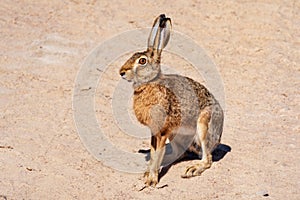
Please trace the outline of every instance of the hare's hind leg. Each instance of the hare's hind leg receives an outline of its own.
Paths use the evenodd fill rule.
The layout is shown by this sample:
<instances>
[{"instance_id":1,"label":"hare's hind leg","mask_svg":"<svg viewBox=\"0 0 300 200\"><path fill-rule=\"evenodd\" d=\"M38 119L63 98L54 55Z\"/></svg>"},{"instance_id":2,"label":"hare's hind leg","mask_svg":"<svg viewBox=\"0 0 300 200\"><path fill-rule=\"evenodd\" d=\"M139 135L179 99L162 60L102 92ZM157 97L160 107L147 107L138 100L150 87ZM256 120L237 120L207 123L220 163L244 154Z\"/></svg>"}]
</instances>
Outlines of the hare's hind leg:
<instances>
[{"instance_id":1,"label":"hare's hind leg","mask_svg":"<svg viewBox=\"0 0 300 200\"><path fill-rule=\"evenodd\" d=\"M212 156L210 151L208 147L208 127L211 117L211 111L209 108L205 108L207 109L202 110L199 117L197 121L197 130L196 141L200 146L201 144L202 154L202 158L200 162L194 165L187 167L183 175L182 174L182 178L187 178L195 176L198 176L207 169L211 167L212 163Z\"/></svg>"}]
</instances>

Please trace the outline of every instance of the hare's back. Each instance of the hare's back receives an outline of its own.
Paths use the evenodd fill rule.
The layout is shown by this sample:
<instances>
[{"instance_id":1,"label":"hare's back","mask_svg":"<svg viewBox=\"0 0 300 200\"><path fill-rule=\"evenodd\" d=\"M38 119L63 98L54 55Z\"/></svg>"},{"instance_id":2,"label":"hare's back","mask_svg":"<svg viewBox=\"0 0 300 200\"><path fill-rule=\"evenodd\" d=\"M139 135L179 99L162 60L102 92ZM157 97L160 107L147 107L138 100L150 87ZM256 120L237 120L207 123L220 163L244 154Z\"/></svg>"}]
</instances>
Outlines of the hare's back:
<instances>
[{"instance_id":1,"label":"hare's back","mask_svg":"<svg viewBox=\"0 0 300 200\"><path fill-rule=\"evenodd\" d=\"M201 110L210 105L214 104L214 99L210 92L201 84L187 77L176 75L168 74L170 75L163 75L157 82L170 90L175 96L180 105L181 112L182 118L182 123L191 123L195 124Z\"/></svg>"},{"instance_id":2,"label":"hare's back","mask_svg":"<svg viewBox=\"0 0 300 200\"><path fill-rule=\"evenodd\" d=\"M182 106L194 107L194 106L201 110L215 102L215 100L213 96L206 87L201 84L198 82L188 77L177 75L170 74L168 75L164 75L159 81L160 83L172 91L181 102L183 103Z\"/></svg>"}]
</instances>

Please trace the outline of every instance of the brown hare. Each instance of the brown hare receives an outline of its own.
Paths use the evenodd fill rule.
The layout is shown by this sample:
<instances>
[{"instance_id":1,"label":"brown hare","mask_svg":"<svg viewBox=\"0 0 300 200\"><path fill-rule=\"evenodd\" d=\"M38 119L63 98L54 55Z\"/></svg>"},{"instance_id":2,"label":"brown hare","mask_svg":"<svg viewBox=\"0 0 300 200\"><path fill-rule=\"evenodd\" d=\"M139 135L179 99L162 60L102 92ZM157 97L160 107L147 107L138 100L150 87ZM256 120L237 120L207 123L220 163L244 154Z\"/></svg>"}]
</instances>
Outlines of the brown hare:
<instances>
[{"instance_id":1,"label":"brown hare","mask_svg":"<svg viewBox=\"0 0 300 200\"><path fill-rule=\"evenodd\" d=\"M202 172L211 167L212 163L212 152L220 142L223 128L223 112L221 106L211 93L201 84L187 77L178 75L164 74L161 71L161 54L163 49L167 44L170 37L171 19L162 14L155 19L148 41L148 47L146 51L136 53L120 68L120 75L129 82L133 81L134 94L133 106L136 117L140 123L150 128L151 132L151 136L150 159L147 170L144 175L146 179L144 183L148 186L155 186L158 182L158 175L165 153L165 145L168 138L171 142L176 139L177 135L181 135L177 141L179 147L182 143L186 143L182 137L193 138L188 143L186 150L195 152L203 158L197 164L187 167L182 177L187 178L200 175Z\"/></svg>"}]
</instances>

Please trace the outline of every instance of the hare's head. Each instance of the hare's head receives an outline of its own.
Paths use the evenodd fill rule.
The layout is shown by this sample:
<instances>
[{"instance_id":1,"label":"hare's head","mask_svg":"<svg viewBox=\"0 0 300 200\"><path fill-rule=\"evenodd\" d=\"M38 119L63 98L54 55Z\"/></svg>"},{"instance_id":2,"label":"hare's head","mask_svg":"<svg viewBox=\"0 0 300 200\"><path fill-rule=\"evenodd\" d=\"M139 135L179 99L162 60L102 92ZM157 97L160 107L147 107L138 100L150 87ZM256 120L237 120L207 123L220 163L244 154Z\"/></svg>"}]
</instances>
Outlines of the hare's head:
<instances>
[{"instance_id":1,"label":"hare's head","mask_svg":"<svg viewBox=\"0 0 300 200\"><path fill-rule=\"evenodd\" d=\"M160 63L161 53L163 49L167 44L170 36L171 22L170 18L168 18L163 14L155 19L151 32L148 39L148 47L146 51L142 52L138 52L134 54L131 58L127 60L120 70L120 75L128 81L132 81L137 84L149 82L159 76L161 71L160 67Z\"/></svg>"}]
</instances>

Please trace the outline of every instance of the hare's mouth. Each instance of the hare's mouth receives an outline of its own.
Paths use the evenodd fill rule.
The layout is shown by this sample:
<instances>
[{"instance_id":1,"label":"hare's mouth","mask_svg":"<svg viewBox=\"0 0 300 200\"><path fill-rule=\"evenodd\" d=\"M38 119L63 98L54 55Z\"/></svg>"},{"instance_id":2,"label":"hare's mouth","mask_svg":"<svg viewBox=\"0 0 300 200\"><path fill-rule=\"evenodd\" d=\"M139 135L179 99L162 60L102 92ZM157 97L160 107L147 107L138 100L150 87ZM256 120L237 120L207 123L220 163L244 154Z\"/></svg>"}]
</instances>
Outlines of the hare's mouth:
<instances>
[{"instance_id":1,"label":"hare's mouth","mask_svg":"<svg viewBox=\"0 0 300 200\"><path fill-rule=\"evenodd\" d=\"M126 74L122 75L121 74L122 79L123 79L129 82L132 82L132 79L128 79L126 76Z\"/></svg>"}]
</instances>

